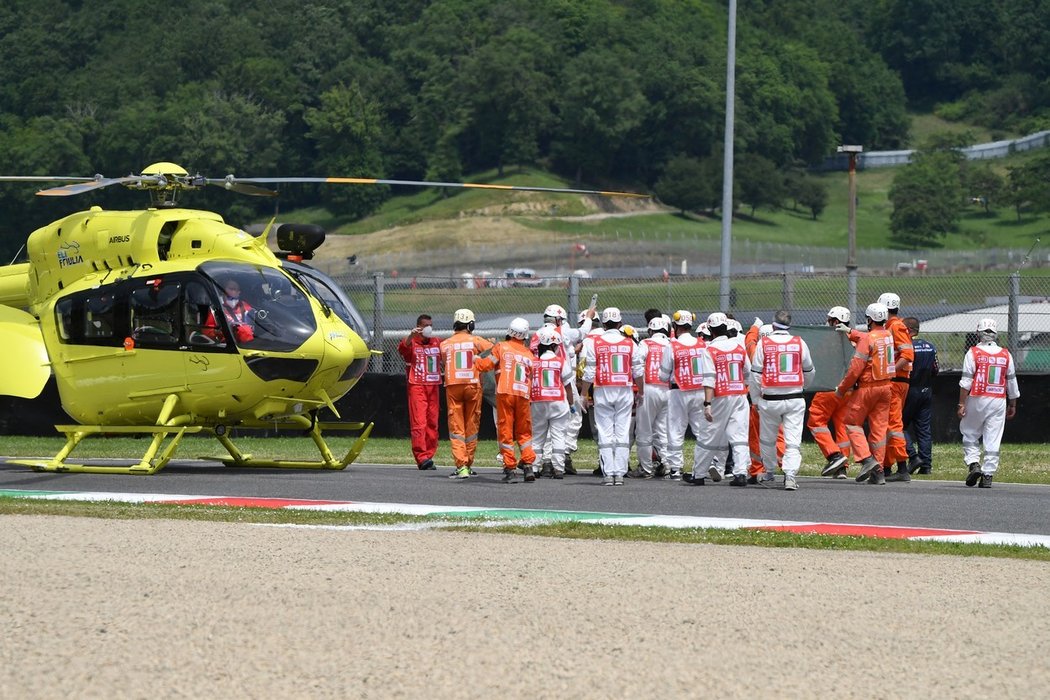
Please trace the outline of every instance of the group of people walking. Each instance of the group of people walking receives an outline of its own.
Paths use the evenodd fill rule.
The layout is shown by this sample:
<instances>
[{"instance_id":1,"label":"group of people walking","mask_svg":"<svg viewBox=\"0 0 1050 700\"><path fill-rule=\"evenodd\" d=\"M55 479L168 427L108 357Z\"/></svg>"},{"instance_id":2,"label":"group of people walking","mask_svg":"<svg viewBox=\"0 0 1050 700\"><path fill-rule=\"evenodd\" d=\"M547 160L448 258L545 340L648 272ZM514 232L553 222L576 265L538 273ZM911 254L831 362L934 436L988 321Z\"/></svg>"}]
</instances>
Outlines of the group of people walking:
<instances>
[{"instance_id":1,"label":"group of people walking","mask_svg":"<svg viewBox=\"0 0 1050 700\"><path fill-rule=\"evenodd\" d=\"M625 324L617 307L580 312L577 328L569 324L565 309L553 303L544 310L544 324L533 333L526 318L514 318L500 343L476 335L474 312L462 308L453 315L453 335L442 341L432 335L432 319L424 314L398 349L407 366L412 447L419 470L435 469L439 389L445 387L449 437L456 469L450 478L465 479L472 476L482 408L482 373L495 372L496 422L504 482L533 481L540 475L558 479L575 472L571 457L585 412L591 412L599 456L598 474L607 486L624 486L626 477L645 479L664 477L699 485L728 478L732 487L757 485L797 490L803 429L807 412L805 393L815 373L807 342L791 331L791 313L779 310L768 325L757 317L747 331L730 315L714 311L702 322L687 309L666 315L654 308L646 312L646 335ZM813 395L807 425L825 457L824 476L846 479L852 462L858 483L909 482L914 471L929 473L932 463L930 431L931 378L937 373L936 352L928 342L914 339L919 320L899 317L900 297L888 292L865 309L866 329L852 328L849 309L837 306L828 311L827 324L846 335L854 353L836 389ZM959 413L969 486L990 487L996 470L1004 421L1013 417L1019 393L1010 352L998 346L995 320L982 318L976 329L981 341L967 352L960 384ZM696 438L691 472L685 472L683 451L687 429ZM914 445L906 438L906 421L917 427ZM632 442L637 453L637 467L629 468Z\"/></svg>"}]
</instances>

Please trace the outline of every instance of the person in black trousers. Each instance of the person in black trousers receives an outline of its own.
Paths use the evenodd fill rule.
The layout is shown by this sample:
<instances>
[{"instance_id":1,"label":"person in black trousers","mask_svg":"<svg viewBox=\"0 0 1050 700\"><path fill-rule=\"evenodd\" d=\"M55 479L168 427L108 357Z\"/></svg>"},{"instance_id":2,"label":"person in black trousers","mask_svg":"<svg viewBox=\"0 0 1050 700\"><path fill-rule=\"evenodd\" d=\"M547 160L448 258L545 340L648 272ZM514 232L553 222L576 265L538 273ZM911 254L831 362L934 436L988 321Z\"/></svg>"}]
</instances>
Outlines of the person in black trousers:
<instances>
[{"instance_id":1,"label":"person in black trousers","mask_svg":"<svg viewBox=\"0 0 1050 700\"><path fill-rule=\"evenodd\" d=\"M902 416L906 439L910 473L930 474L932 469L932 435L931 426L932 404L932 382L938 371L936 348L928 341L916 337L920 327L919 319L907 316L903 321L912 339L915 356L909 381L909 389L903 409Z\"/></svg>"}]
</instances>

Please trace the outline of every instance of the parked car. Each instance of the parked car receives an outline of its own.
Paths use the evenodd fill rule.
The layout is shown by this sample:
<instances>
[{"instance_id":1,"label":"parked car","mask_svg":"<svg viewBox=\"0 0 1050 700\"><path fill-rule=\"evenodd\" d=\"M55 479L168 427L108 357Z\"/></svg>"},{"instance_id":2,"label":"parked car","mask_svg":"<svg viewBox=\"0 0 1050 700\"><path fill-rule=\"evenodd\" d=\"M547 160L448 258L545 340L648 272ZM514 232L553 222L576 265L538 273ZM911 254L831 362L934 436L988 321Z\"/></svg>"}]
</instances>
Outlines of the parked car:
<instances>
[{"instance_id":1,"label":"parked car","mask_svg":"<svg viewBox=\"0 0 1050 700\"><path fill-rule=\"evenodd\" d=\"M549 286L549 280L545 278L538 278L534 269L528 268L509 268L504 270L504 277L502 281L502 286L509 287L545 287Z\"/></svg>"}]
</instances>

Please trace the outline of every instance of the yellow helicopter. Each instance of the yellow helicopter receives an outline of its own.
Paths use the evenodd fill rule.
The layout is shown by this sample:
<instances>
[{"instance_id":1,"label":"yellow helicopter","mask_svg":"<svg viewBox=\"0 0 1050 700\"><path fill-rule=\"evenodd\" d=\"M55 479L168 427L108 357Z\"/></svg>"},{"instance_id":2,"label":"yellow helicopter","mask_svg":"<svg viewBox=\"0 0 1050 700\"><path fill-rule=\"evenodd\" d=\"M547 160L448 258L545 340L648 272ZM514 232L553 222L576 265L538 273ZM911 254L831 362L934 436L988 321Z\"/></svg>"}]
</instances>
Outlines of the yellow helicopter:
<instances>
[{"instance_id":1,"label":"yellow helicopter","mask_svg":"<svg viewBox=\"0 0 1050 700\"><path fill-rule=\"evenodd\" d=\"M171 460L184 434L211 433L230 454L221 460L227 466L342 470L359 455L374 425L317 420L325 406L339 418L334 402L350 390L364 373L373 352L365 341L369 332L347 296L329 277L305 264L326 236L319 227L287 224L275 228L279 254L266 246L274 221L258 238L225 223L218 214L177 206L179 193L211 185L258 197L278 194L267 186L289 183L376 184L516 190L640 197L645 195L579 189L353 178L207 178L163 161L126 177L0 176L0 182L66 182L36 193L42 196L76 195L117 184L151 193L152 207L135 211L107 211L95 206L33 231L26 244L29 262L0 267L0 332L8 355L0 370L0 394L35 399L53 373L63 408L79 424L55 426L67 437L64 447L50 460L16 462L40 471L130 474L155 474ZM292 428L306 431L320 452L319 461L259 459L240 451L228 435L231 427L250 429ZM140 461L130 466L101 466L66 461L85 437L112 434L153 436ZM363 431L343 458L334 456L321 434L336 430Z\"/></svg>"}]
</instances>

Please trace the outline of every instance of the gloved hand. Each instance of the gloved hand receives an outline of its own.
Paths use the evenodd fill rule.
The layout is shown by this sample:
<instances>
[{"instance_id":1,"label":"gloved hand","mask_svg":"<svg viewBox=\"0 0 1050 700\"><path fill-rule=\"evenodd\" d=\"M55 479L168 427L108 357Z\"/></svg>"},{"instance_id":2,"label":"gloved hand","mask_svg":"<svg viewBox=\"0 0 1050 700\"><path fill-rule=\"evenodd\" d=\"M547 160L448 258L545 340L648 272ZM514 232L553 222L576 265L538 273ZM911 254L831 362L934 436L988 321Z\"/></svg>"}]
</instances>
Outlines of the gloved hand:
<instances>
[{"instance_id":1,"label":"gloved hand","mask_svg":"<svg viewBox=\"0 0 1050 700\"><path fill-rule=\"evenodd\" d=\"M835 326L835 330L839 332L845 333L849 333L851 329L847 324L840 323Z\"/></svg>"},{"instance_id":2,"label":"gloved hand","mask_svg":"<svg viewBox=\"0 0 1050 700\"><path fill-rule=\"evenodd\" d=\"M763 323L762 319L758 317L755 317L755 318L752 325L758 327L759 327L764 324Z\"/></svg>"}]
</instances>

